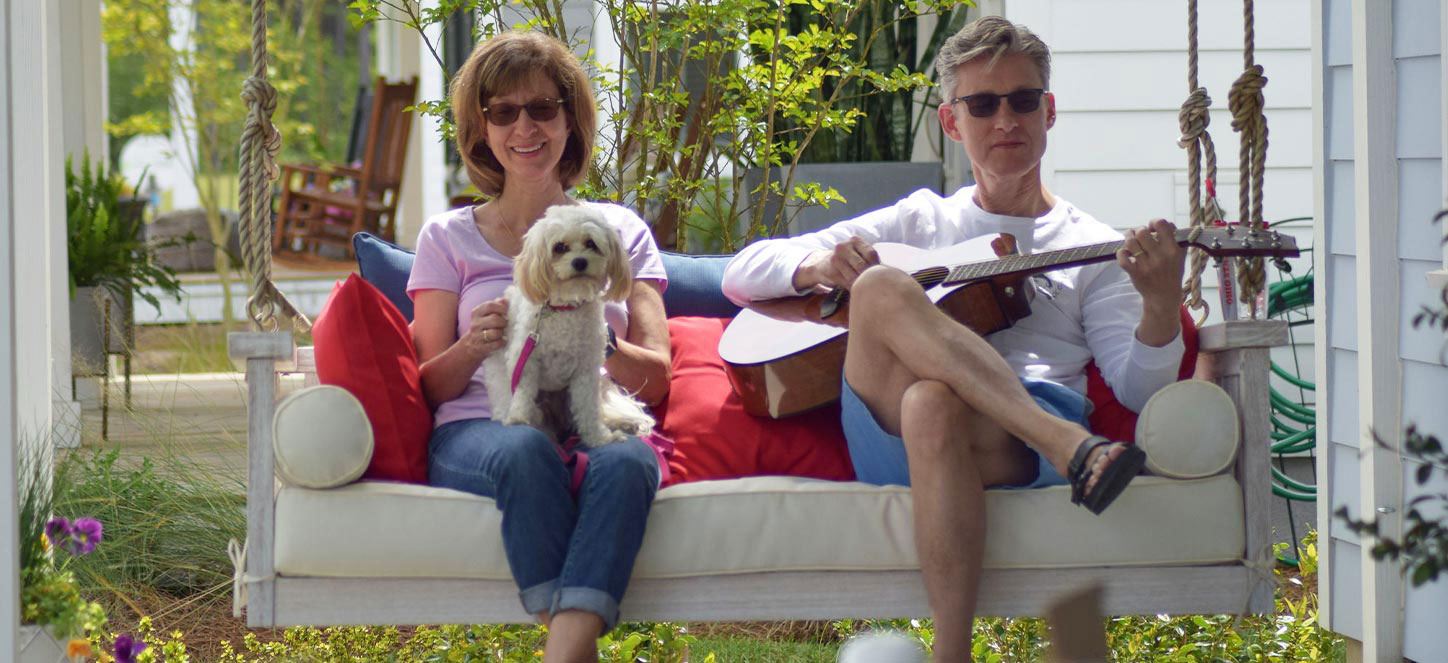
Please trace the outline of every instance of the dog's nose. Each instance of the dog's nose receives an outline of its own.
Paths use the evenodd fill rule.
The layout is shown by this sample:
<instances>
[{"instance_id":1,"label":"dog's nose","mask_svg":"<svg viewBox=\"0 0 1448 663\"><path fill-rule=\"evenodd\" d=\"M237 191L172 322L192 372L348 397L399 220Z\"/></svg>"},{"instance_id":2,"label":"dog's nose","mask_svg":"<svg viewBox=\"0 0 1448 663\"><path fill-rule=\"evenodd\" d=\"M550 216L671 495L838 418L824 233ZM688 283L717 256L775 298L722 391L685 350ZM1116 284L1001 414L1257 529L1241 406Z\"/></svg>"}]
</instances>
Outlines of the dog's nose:
<instances>
[{"instance_id":1,"label":"dog's nose","mask_svg":"<svg viewBox=\"0 0 1448 663\"><path fill-rule=\"evenodd\" d=\"M572 260L572 265L575 271L582 272L586 271L588 267L588 259L581 257L577 257Z\"/></svg>"}]
</instances>

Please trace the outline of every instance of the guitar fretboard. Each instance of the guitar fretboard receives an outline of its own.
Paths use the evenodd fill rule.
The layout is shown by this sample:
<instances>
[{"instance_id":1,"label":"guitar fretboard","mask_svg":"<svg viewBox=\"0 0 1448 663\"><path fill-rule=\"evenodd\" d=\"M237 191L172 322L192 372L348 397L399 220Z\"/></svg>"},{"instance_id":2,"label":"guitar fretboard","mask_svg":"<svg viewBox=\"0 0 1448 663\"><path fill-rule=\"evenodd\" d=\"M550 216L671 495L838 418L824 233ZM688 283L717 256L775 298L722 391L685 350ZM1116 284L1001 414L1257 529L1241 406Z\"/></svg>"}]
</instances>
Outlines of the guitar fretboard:
<instances>
[{"instance_id":1,"label":"guitar fretboard","mask_svg":"<svg viewBox=\"0 0 1448 663\"><path fill-rule=\"evenodd\" d=\"M951 284L1017 273L1026 274L1097 262L1113 255L1125 245L1123 240L1082 246L1028 255L1012 255L998 259L958 265L952 268L943 283Z\"/></svg>"}]
</instances>

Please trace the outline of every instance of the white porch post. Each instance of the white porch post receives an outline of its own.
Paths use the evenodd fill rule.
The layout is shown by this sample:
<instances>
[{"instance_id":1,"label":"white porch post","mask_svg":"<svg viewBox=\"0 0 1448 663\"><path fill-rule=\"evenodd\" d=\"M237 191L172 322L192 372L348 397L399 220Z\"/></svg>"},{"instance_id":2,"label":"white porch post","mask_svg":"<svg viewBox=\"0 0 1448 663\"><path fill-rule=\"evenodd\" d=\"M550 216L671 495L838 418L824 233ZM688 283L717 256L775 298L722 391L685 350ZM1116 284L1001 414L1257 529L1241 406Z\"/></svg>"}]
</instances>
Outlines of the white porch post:
<instances>
[{"instance_id":1,"label":"white porch post","mask_svg":"<svg viewBox=\"0 0 1448 663\"><path fill-rule=\"evenodd\" d=\"M17 389L15 365L16 350L12 331L17 317L14 295L15 212L13 147L11 143L12 116L24 113L12 113L13 87L17 84L12 73L13 51L18 50L12 36L10 13L0 8L0 29L5 47L0 47L0 532L18 532L18 516L16 446L18 428L16 424L15 397ZM18 626L20 618L19 575L19 542L16 536L0 536L0 572L6 580L0 587L6 588L0 594L0 658L14 660L18 658Z\"/></svg>"},{"instance_id":2,"label":"white porch post","mask_svg":"<svg viewBox=\"0 0 1448 663\"><path fill-rule=\"evenodd\" d=\"M60 39L65 43L60 55L61 78L63 153L79 163L88 153L92 160L108 159L109 147L104 125L108 115L105 45L101 33L101 0L73 0L70 6L76 10L60 15ZM55 444L59 447L79 447L81 406L71 388L71 356L68 288L56 287L51 292L51 309L52 379L55 387L52 406L54 419L57 423ZM52 250L49 278L54 284L68 283L65 223L53 223L48 226Z\"/></svg>"},{"instance_id":3,"label":"white porch post","mask_svg":"<svg viewBox=\"0 0 1448 663\"><path fill-rule=\"evenodd\" d=\"M178 209L197 207L200 203L200 198L194 180L190 176L196 172L198 156L196 152L197 139L195 123L195 111L189 84L183 76L177 76L172 83L172 96L174 103L171 109L172 122L170 139L171 149L176 151L175 158L189 176L177 178L172 193L171 208ZM172 4L169 11L171 30L169 40L171 48L179 52L194 51L192 33L196 19L196 10L191 2Z\"/></svg>"},{"instance_id":4,"label":"white porch post","mask_svg":"<svg viewBox=\"0 0 1448 663\"><path fill-rule=\"evenodd\" d=\"M423 222L430 216L445 210L447 202L447 170L444 152L448 147L439 140L439 125L436 119L415 113L404 168L403 184L399 198L396 223L398 243L413 247ZM418 101L443 99L442 75L419 35L411 29L390 21L374 23L377 44L375 68L377 74L393 80L402 80L415 76L419 76ZM436 44L440 36L440 26L429 27L428 38ZM423 6L435 6L435 0L426 0Z\"/></svg>"},{"instance_id":5,"label":"white porch post","mask_svg":"<svg viewBox=\"0 0 1448 663\"><path fill-rule=\"evenodd\" d=\"M1352 67L1354 190L1354 241L1356 253L1359 422L1360 517L1376 519L1382 537L1398 539L1401 527L1402 471L1400 455L1402 370L1399 351L1400 299L1398 244L1398 171L1396 149L1396 74L1394 62L1392 12L1366 0L1352 0ZM1403 641L1403 582L1397 563L1374 561L1366 541L1362 547L1362 595L1363 661L1401 661Z\"/></svg>"},{"instance_id":6,"label":"white porch post","mask_svg":"<svg viewBox=\"0 0 1448 663\"><path fill-rule=\"evenodd\" d=\"M61 116L59 73L60 37L59 6L51 3L7 3L0 11L0 138L0 533L0 573L6 573L0 598L0 648L0 656L13 661L19 616L18 561L18 511L16 461L21 446L43 444L51 430L52 371L49 365L52 350L49 329L52 297L51 262L56 252L50 241L50 224L64 224L61 126L50 119Z\"/></svg>"}]
</instances>

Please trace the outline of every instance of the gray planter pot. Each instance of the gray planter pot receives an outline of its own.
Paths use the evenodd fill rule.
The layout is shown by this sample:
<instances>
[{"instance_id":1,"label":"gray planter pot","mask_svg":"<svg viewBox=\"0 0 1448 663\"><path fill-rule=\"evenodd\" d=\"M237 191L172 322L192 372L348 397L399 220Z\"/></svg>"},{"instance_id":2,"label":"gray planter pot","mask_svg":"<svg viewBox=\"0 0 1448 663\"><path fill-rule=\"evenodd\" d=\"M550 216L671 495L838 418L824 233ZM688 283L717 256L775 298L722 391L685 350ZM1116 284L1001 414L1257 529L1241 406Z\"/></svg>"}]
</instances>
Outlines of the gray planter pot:
<instances>
[{"instance_id":1,"label":"gray planter pot","mask_svg":"<svg viewBox=\"0 0 1448 663\"><path fill-rule=\"evenodd\" d=\"M19 652L18 663L68 663L69 659L65 655L65 647L55 639L48 629L39 626L23 624L19 626L18 638Z\"/></svg>"},{"instance_id":2,"label":"gray planter pot","mask_svg":"<svg viewBox=\"0 0 1448 663\"><path fill-rule=\"evenodd\" d=\"M816 206L802 209L789 223L786 234L791 236L827 227L839 221L855 217L870 211L892 205L916 190L924 188L940 193L943 187L944 171L942 162L862 162L851 163L801 164L795 168L792 186L816 181L822 186L834 186L846 199L846 203L832 203L828 209ZM762 169L749 169L744 173L747 190L752 190L761 183ZM773 218L781 202L776 196L766 206L764 219ZM780 181L785 171L771 167L771 181Z\"/></svg>"},{"instance_id":3,"label":"gray planter pot","mask_svg":"<svg viewBox=\"0 0 1448 663\"><path fill-rule=\"evenodd\" d=\"M130 338L131 321L130 312L123 302L118 302L105 288L93 287L78 288L69 304L72 360L72 374L76 376L104 375L108 353L125 352ZM106 317L106 305L109 301L111 331L107 347L104 326Z\"/></svg>"}]
</instances>

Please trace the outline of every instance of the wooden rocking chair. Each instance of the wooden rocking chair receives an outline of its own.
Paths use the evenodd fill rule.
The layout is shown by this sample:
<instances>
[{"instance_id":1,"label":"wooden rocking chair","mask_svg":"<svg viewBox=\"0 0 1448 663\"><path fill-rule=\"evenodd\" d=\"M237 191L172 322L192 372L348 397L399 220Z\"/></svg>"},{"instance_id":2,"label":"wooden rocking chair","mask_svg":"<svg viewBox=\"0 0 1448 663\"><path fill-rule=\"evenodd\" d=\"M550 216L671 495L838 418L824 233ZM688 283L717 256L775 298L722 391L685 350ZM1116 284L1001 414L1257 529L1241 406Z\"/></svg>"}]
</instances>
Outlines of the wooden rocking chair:
<instances>
[{"instance_id":1,"label":"wooden rocking chair","mask_svg":"<svg viewBox=\"0 0 1448 663\"><path fill-rule=\"evenodd\" d=\"M359 168L349 164L322 167L297 164L283 164L280 180L281 198L275 224L273 251L294 250L316 251L321 244L337 244L350 256L352 235L364 230L392 240L395 234L395 217L413 114L405 109L414 103L418 78L403 83L388 83L378 76L371 96Z\"/></svg>"}]
</instances>

